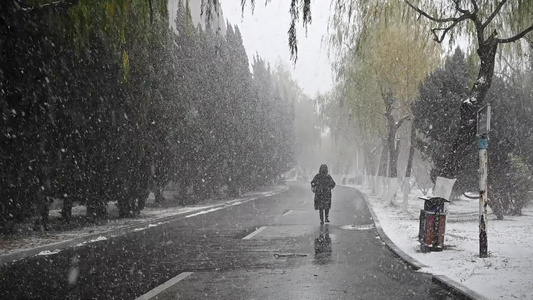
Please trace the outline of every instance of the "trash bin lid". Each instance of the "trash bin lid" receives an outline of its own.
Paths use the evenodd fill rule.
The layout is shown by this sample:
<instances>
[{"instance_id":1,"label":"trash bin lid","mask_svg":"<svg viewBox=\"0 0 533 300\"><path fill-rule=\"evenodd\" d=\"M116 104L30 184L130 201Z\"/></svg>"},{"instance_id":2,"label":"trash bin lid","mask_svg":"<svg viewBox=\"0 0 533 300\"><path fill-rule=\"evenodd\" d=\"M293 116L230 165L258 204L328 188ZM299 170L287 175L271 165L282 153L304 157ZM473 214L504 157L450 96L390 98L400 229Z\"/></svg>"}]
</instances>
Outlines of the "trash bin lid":
<instances>
[{"instance_id":1,"label":"trash bin lid","mask_svg":"<svg viewBox=\"0 0 533 300\"><path fill-rule=\"evenodd\" d=\"M429 197L425 196L423 197L419 197L417 198L425 201L429 201L434 203L443 202L450 202L450 201L444 198L440 197Z\"/></svg>"}]
</instances>

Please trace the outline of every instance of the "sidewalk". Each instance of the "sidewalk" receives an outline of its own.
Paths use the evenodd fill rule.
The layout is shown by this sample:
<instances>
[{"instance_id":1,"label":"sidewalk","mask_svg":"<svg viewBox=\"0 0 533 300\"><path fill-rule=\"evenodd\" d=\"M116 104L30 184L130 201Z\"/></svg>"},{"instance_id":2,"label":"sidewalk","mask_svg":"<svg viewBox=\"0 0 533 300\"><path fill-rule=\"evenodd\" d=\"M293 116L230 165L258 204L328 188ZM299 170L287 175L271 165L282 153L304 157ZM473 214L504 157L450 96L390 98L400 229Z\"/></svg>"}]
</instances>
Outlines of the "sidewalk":
<instances>
[{"instance_id":1,"label":"sidewalk","mask_svg":"<svg viewBox=\"0 0 533 300\"><path fill-rule=\"evenodd\" d=\"M393 251L421 272L434 274L434 281L443 284L472 299L533 299L533 248L529 245L533 239L533 207L528 207L523 210L523 216L507 216L500 222L489 210L488 235L489 258L479 258L479 226L478 201L463 199L451 203L448 208L445 243L449 248L441 252L422 253L419 248L418 237L419 216L420 210L423 206L423 201L416 199L423 194L418 189L411 193L407 212L402 212L400 199L402 195L398 193L394 206L385 206L384 202L370 191L361 186L351 186L365 194L368 205L377 222L378 231L382 229L380 235Z\"/></svg>"},{"instance_id":2,"label":"sidewalk","mask_svg":"<svg viewBox=\"0 0 533 300\"><path fill-rule=\"evenodd\" d=\"M143 230L147 228L161 225L177 219L189 217L240 204L280 193L288 189L286 185L277 185L263 191L246 193L239 199L215 200L196 205L165 208L145 208L138 218L120 219L112 214L117 213L114 203L108 204L108 210L112 218L100 225L94 225L66 231L59 231L39 232L9 237L9 239L0 239L0 265L36 255L51 255L70 247L77 247L90 243L104 240L130 232ZM80 205L73 209L73 216L84 215L86 209ZM59 217L59 210L50 210L50 217ZM147 204L153 203L153 199L149 199Z\"/></svg>"}]
</instances>

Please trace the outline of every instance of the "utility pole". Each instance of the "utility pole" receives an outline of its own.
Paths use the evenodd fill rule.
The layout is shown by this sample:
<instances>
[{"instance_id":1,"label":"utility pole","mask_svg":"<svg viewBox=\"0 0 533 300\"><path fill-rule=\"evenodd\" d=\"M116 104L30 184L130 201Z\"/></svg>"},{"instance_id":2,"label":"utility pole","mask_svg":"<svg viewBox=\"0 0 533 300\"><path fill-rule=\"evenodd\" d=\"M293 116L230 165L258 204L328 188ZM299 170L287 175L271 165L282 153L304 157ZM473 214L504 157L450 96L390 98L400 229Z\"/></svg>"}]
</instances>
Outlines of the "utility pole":
<instances>
[{"instance_id":1,"label":"utility pole","mask_svg":"<svg viewBox=\"0 0 533 300\"><path fill-rule=\"evenodd\" d=\"M488 256L487 220L488 181L487 183L488 173L488 155L487 151L488 145L488 134L490 130L491 108L490 103L487 104L478 111L477 131L479 146L479 214L480 218L479 231L479 257L483 258Z\"/></svg>"},{"instance_id":2,"label":"utility pole","mask_svg":"<svg viewBox=\"0 0 533 300\"><path fill-rule=\"evenodd\" d=\"M487 257L488 247L487 233L486 229L487 225L487 195L488 189L487 185L488 169L487 171L488 165L487 149L488 147L488 139L487 135L482 135L479 139L479 171L480 175L479 182L479 192L480 196L479 201L479 213L480 217L479 232L479 244L480 248L479 257Z\"/></svg>"}]
</instances>

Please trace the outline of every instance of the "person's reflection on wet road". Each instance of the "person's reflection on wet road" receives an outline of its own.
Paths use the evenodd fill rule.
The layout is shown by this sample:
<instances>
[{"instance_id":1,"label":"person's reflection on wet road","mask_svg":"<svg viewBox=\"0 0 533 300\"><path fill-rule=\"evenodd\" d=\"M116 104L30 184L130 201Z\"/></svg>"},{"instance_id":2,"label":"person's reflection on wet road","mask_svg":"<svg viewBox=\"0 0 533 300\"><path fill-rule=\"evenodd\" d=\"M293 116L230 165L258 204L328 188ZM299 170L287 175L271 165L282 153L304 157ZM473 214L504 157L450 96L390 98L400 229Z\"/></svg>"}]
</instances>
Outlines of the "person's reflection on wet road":
<instances>
[{"instance_id":1,"label":"person's reflection on wet road","mask_svg":"<svg viewBox=\"0 0 533 300\"><path fill-rule=\"evenodd\" d=\"M326 264L331 262L332 251L331 242L331 238L329 234L329 224L320 226L320 231L319 235L315 238L314 242L315 254L315 258L314 263L319 264Z\"/></svg>"}]
</instances>

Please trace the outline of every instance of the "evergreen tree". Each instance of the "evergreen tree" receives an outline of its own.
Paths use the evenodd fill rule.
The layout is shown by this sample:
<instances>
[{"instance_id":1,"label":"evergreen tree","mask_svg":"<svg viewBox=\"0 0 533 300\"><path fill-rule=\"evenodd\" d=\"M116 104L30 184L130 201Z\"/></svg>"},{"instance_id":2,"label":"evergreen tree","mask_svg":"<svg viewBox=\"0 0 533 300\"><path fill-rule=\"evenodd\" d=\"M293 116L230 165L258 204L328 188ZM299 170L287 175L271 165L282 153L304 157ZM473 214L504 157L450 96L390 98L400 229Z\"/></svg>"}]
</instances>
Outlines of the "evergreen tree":
<instances>
[{"instance_id":1,"label":"evergreen tree","mask_svg":"<svg viewBox=\"0 0 533 300\"><path fill-rule=\"evenodd\" d=\"M292 161L291 141L292 121L291 104L283 98L272 81L270 72L263 62L255 80L250 72L247 57L238 28L230 26L226 36L190 25L186 7L179 6L176 22L177 35L169 29L163 2L153 1L157 8L148 14L142 9L147 3L136 0L136 7L121 8L118 2L109 2L105 10L99 10L89 1L70 3L59 2L34 9L25 10L3 3L0 20L7 25L0 28L1 46L0 87L0 130L3 137L0 141L0 231L9 233L15 224L34 218L37 225L47 226L48 207L52 199L61 198L64 204L62 214L66 222L70 221L72 205L76 203L87 206L87 219L93 222L105 219L108 202L116 201L120 217L136 217L143 208L150 190L154 191L157 201L163 201L162 189L170 180L178 184L181 202L195 202L206 198L223 196L226 189L231 195L269 182L287 169Z\"/></svg>"},{"instance_id":2,"label":"evergreen tree","mask_svg":"<svg viewBox=\"0 0 533 300\"><path fill-rule=\"evenodd\" d=\"M434 182L437 175L447 163L446 159L449 152L459 125L460 114L459 109L461 101L469 92L470 77L464 55L458 47L452 56L448 57L443 68L439 68L425 80L419 89L420 96L411 106L414 118L414 125L417 131L415 142L417 148L431 160L434 165L431 176ZM461 189L472 188L475 183L475 170L465 170L458 177L457 187L463 185ZM464 145L471 148L470 156L460 157L463 162L475 158L477 144Z\"/></svg>"},{"instance_id":3,"label":"evergreen tree","mask_svg":"<svg viewBox=\"0 0 533 300\"><path fill-rule=\"evenodd\" d=\"M531 150L533 141L532 134L529 129L533 124L529 115L533 105L531 96L524 92L517 80L505 80L496 76L486 99L493 107L491 126L489 153L489 204L500 220L506 214L520 214L522 209L529 201L528 191L532 174L530 166ZM457 105L467 93L470 77L466 62L460 50L456 50L453 56L447 59L444 68L437 70L429 76L420 88L420 97L413 105L414 122L417 132L417 147L434 164L431 173L433 181L446 164L447 153L453 145L453 136L459 126L460 112ZM478 175L477 168L463 168L458 175L454 190L456 196L467 191L478 191ZM460 165L471 165L478 161L477 145L472 143L464 151L472 154L461 158Z\"/></svg>"}]
</instances>

